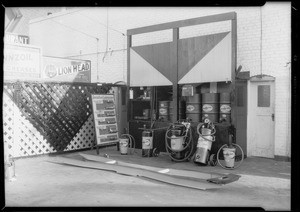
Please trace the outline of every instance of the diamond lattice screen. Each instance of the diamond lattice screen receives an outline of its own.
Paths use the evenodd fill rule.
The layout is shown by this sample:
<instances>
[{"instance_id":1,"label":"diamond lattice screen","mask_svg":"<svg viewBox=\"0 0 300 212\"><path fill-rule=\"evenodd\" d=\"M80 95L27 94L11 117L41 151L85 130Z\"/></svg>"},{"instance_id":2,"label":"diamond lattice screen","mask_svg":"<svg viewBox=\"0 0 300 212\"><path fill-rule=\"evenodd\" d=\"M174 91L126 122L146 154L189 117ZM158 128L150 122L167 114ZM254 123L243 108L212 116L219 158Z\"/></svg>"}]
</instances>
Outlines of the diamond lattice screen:
<instances>
[{"instance_id":1,"label":"diamond lattice screen","mask_svg":"<svg viewBox=\"0 0 300 212\"><path fill-rule=\"evenodd\" d=\"M106 86L83 85L68 83L43 83L19 82L17 83L5 83L3 97L3 137L7 153L12 157L20 157L74 150L91 147L94 145L94 128L91 104L90 103L90 93L98 93L102 94L107 93L110 88Z\"/></svg>"}]
</instances>

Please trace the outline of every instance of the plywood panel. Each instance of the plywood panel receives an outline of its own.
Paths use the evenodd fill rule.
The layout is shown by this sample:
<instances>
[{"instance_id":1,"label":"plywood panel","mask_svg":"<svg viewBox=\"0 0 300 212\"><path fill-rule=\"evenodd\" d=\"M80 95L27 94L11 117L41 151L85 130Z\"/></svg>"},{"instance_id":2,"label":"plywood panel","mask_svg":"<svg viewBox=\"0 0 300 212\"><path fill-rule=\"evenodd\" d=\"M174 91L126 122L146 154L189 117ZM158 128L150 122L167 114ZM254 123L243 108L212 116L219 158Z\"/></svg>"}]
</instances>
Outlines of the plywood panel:
<instances>
[{"instance_id":1,"label":"plywood panel","mask_svg":"<svg viewBox=\"0 0 300 212\"><path fill-rule=\"evenodd\" d=\"M190 38L182 39L178 40L178 50L179 48L178 55L178 79L181 80L183 76L187 74L193 67L211 51L229 32L223 32L225 33L221 33Z\"/></svg>"},{"instance_id":2,"label":"plywood panel","mask_svg":"<svg viewBox=\"0 0 300 212\"><path fill-rule=\"evenodd\" d=\"M153 66L149 63L143 58L134 50L131 47L130 52L130 86L155 86L172 85L172 82L166 77L161 73Z\"/></svg>"},{"instance_id":3,"label":"plywood panel","mask_svg":"<svg viewBox=\"0 0 300 212\"><path fill-rule=\"evenodd\" d=\"M133 47L131 48L137 53L144 59L169 80L172 81L172 73L177 73L175 72L177 71L172 69L172 62L175 62L174 59L171 59L172 55L172 52L174 52L174 45L171 44L173 43L167 42L169 43L164 43L141 46ZM131 61L134 63L137 61Z\"/></svg>"},{"instance_id":4,"label":"plywood panel","mask_svg":"<svg viewBox=\"0 0 300 212\"><path fill-rule=\"evenodd\" d=\"M228 33L225 37L196 64L192 69L179 80L178 84L195 83L212 82L227 81L231 81L231 33Z\"/></svg>"}]
</instances>

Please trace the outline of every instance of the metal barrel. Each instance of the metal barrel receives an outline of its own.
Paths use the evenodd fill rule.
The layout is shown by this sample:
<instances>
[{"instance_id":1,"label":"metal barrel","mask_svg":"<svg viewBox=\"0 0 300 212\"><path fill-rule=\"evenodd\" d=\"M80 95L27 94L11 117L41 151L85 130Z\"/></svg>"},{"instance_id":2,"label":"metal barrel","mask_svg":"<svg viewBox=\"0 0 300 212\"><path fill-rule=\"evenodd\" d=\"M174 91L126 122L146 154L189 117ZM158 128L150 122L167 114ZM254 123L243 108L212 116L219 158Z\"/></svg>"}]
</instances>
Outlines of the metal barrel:
<instances>
[{"instance_id":1,"label":"metal barrel","mask_svg":"<svg viewBox=\"0 0 300 212\"><path fill-rule=\"evenodd\" d=\"M220 99L219 116L220 114L219 122L231 123L231 104L230 93L220 93Z\"/></svg>"},{"instance_id":2,"label":"metal barrel","mask_svg":"<svg viewBox=\"0 0 300 212\"><path fill-rule=\"evenodd\" d=\"M170 119L170 101L159 101L159 120L164 121L169 121Z\"/></svg>"},{"instance_id":3,"label":"metal barrel","mask_svg":"<svg viewBox=\"0 0 300 212\"><path fill-rule=\"evenodd\" d=\"M203 93L202 96L202 121L206 118L208 118L211 122L215 122L214 123L219 121L219 94L217 93Z\"/></svg>"},{"instance_id":4,"label":"metal barrel","mask_svg":"<svg viewBox=\"0 0 300 212\"><path fill-rule=\"evenodd\" d=\"M201 94L194 94L193 96L189 96L187 97L186 108L186 118L192 121L193 122L201 122Z\"/></svg>"}]
</instances>

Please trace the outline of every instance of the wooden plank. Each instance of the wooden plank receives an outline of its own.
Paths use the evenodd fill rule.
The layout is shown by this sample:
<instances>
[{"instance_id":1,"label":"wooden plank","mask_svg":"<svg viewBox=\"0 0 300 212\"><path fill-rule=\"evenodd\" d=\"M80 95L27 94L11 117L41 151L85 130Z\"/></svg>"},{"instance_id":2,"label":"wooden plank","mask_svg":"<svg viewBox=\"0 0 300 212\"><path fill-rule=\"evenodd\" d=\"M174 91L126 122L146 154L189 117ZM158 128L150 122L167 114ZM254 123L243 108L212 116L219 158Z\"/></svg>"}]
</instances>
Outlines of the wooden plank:
<instances>
[{"instance_id":1,"label":"wooden plank","mask_svg":"<svg viewBox=\"0 0 300 212\"><path fill-rule=\"evenodd\" d=\"M228 12L230 13L225 13L221 14L206 16L204 17L194 18L183 20L154 25L127 30L127 35L132 35L150 32L163 30L175 28L190 26L210 23L223 21L236 19L236 13L234 12Z\"/></svg>"},{"instance_id":2,"label":"wooden plank","mask_svg":"<svg viewBox=\"0 0 300 212\"><path fill-rule=\"evenodd\" d=\"M130 163L115 160L111 158L106 158L99 156L92 155L80 153L78 154L83 157L83 158L91 161L95 161L103 163L112 164L129 167L143 169L157 172L170 175L186 177L190 177L202 179L208 179L212 178L225 176L225 175L213 173L208 173L185 170L172 169L168 168L163 168L148 166Z\"/></svg>"},{"instance_id":3,"label":"wooden plank","mask_svg":"<svg viewBox=\"0 0 300 212\"><path fill-rule=\"evenodd\" d=\"M111 165L103 163L91 162L86 162L78 160L70 159L71 158L55 157L57 158L48 162L51 162L65 164L86 168L98 169L106 171L111 171L115 172L119 174L138 177L147 178L155 180L169 184L180 186L197 189L203 190L219 188L222 187L218 184L214 184L202 179L188 178L175 176L171 176L147 170L145 170L129 167L124 167L117 165Z\"/></svg>"}]
</instances>

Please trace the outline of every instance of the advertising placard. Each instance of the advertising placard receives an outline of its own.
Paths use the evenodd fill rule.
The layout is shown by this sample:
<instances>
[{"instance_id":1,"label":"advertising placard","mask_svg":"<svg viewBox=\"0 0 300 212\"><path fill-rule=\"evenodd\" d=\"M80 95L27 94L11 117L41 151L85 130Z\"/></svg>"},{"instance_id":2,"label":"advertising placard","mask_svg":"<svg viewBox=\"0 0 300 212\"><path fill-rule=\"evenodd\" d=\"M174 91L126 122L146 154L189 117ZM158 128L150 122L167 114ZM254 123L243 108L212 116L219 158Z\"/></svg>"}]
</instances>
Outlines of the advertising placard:
<instances>
[{"instance_id":1,"label":"advertising placard","mask_svg":"<svg viewBox=\"0 0 300 212\"><path fill-rule=\"evenodd\" d=\"M4 48L4 56L3 60L4 64L3 63L4 73L4 80L39 80L41 76L41 48L29 45L21 45L9 44L5 43Z\"/></svg>"},{"instance_id":2,"label":"advertising placard","mask_svg":"<svg viewBox=\"0 0 300 212\"><path fill-rule=\"evenodd\" d=\"M96 144L98 145L102 145L119 142L118 131L115 106L114 98L114 94L92 94L91 96L93 113L94 119L96 138Z\"/></svg>"},{"instance_id":3,"label":"advertising placard","mask_svg":"<svg viewBox=\"0 0 300 212\"><path fill-rule=\"evenodd\" d=\"M10 44L19 44L28 45L29 43L29 37L25 35L20 35L11 33L7 33L6 31L5 35L4 40L5 43Z\"/></svg>"},{"instance_id":4,"label":"advertising placard","mask_svg":"<svg viewBox=\"0 0 300 212\"><path fill-rule=\"evenodd\" d=\"M88 60L70 59L44 56L43 59L42 77L44 81L66 82L91 82L91 61Z\"/></svg>"}]
</instances>

